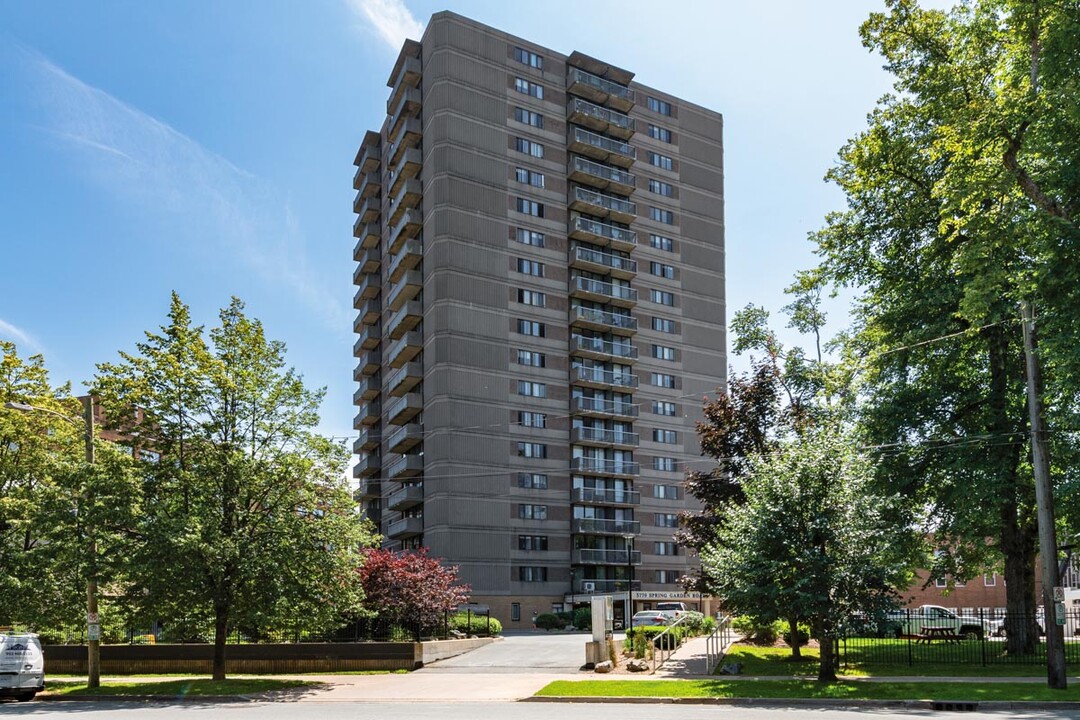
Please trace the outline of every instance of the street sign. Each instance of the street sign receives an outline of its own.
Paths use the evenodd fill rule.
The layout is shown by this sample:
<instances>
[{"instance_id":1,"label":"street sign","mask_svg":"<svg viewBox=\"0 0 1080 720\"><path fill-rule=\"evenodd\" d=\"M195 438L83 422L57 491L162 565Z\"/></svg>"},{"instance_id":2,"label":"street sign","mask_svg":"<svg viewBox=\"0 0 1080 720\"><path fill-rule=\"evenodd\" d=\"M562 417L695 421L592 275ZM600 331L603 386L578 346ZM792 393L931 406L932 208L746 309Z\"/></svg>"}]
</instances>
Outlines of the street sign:
<instances>
[{"instance_id":1,"label":"street sign","mask_svg":"<svg viewBox=\"0 0 1080 720\"><path fill-rule=\"evenodd\" d=\"M1058 603L1064 602L1065 597L1064 590L1063 586L1053 586L1053 602Z\"/></svg>"},{"instance_id":2,"label":"street sign","mask_svg":"<svg viewBox=\"0 0 1080 720\"><path fill-rule=\"evenodd\" d=\"M88 625L87 634L88 640L93 641L99 641L101 636L100 627L99 623L92 623Z\"/></svg>"},{"instance_id":3,"label":"street sign","mask_svg":"<svg viewBox=\"0 0 1080 720\"><path fill-rule=\"evenodd\" d=\"M86 615L88 625L89 624L95 624L99 623L99 614L96 612L88 612Z\"/></svg>"}]
</instances>

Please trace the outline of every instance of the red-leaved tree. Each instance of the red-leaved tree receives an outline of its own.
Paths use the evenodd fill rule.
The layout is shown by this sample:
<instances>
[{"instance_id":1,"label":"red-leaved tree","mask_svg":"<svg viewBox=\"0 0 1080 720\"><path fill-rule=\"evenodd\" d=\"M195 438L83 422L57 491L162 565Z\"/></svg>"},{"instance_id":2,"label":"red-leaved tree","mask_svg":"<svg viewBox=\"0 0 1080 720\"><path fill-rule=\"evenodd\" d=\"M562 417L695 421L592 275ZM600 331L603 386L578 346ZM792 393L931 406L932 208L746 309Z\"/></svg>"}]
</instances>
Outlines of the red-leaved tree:
<instances>
[{"instance_id":1,"label":"red-leaved tree","mask_svg":"<svg viewBox=\"0 0 1080 720\"><path fill-rule=\"evenodd\" d=\"M363 564L358 570L365 595L365 606L380 616L409 626L432 627L441 622L445 612L452 612L469 598L471 588L465 584L457 584L457 566L443 566L439 558L428 557L426 547L416 551L397 552L381 549L366 550Z\"/></svg>"}]
</instances>

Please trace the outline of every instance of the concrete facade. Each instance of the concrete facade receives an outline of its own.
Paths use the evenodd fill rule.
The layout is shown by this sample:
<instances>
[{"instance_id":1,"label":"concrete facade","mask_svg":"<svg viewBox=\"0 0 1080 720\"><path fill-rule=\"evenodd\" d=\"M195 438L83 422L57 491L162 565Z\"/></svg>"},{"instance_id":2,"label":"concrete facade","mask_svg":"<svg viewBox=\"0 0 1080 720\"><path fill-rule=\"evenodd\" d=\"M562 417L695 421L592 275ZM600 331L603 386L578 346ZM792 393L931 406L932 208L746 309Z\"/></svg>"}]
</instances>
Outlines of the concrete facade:
<instances>
[{"instance_id":1,"label":"concrete facade","mask_svg":"<svg viewBox=\"0 0 1080 720\"><path fill-rule=\"evenodd\" d=\"M633 81L633 74L576 52L566 56L446 11L432 16L421 42L407 40L390 75L386 120L378 131L368 131L355 160L356 391L359 496L391 548L425 547L460 568L462 578L508 629L529 626L533 613L569 608L597 593L624 598L631 561L637 610L663 599L684 599L676 578L691 569L694 561L672 543L675 517L694 506L683 490L683 473L701 461L695 430L703 396L725 385L725 343L722 116Z\"/></svg>"}]
</instances>

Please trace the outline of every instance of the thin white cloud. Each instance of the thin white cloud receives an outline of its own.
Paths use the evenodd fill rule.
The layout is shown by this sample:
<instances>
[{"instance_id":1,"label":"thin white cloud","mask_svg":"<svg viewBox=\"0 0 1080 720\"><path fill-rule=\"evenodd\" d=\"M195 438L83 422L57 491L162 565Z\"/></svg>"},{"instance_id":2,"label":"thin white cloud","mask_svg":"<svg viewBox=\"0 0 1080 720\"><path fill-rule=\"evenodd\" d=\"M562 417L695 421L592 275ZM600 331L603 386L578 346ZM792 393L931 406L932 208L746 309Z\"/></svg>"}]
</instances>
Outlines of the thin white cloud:
<instances>
[{"instance_id":1,"label":"thin white cloud","mask_svg":"<svg viewBox=\"0 0 1080 720\"><path fill-rule=\"evenodd\" d=\"M20 65L35 107L40 108L40 124L43 130L74 151L68 153L93 181L141 213L166 219L192 252L202 253L201 262L221 262L223 253L229 260L255 269L260 279L289 291L331 328L349 330L349 308L327 289L336 286L332 278L319 277L308 260L303 234L282 193L167 124L101 90L84 83L38 53L24 48Z\"/></svg>"},{"instance_id":2,"label":"thin white cloud","mask_svg":"<svg viewBox=\"0 0 1080 720\"><path fill-rule=\"evenodd\" d=\"M30 350L35 353L42 353L43 349L40 343L28 333L16 326L0 318L0 338L5 338Z\"/></svg>"},{"instance_id":3,"label":"thin white cloud","mask_svg":"<svg viewBox=\"0 0 1080 720\"><path fill-rule=\"evenodd\" d=\"M376 31L381 39L389 45L392 50L398 51L406 39L420 40L425 26L415 18L402 0L348 0L348 4L353 11L365 18Z\"/></svg>"}]
</instances>

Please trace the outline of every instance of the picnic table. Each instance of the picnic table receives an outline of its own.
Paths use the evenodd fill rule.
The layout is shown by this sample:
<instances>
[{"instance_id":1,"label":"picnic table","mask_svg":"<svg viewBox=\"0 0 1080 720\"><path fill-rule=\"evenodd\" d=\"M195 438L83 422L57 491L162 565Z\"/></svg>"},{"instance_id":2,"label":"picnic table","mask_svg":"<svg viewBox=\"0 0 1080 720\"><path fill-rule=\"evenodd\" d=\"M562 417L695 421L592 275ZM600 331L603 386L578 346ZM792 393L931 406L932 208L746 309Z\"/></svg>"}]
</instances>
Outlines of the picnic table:
<instances>
[{"instance_id":1,"label":"picnic table","mask_svg":"<svg viewBox=\"0 0 1080 720\"><path fill-rule=\"evenodd\" d=\"M929 644L936 640L944 642L960 642L963 638L958 634L952 626L938 626L924 625L921 629L921 633L916 636L916 643L922 643Z\"/></svg>"}]
</instances>

